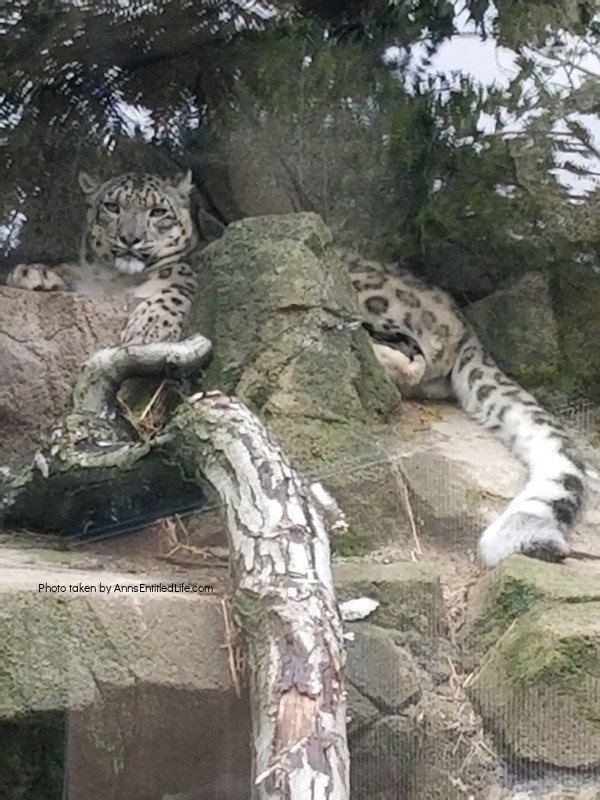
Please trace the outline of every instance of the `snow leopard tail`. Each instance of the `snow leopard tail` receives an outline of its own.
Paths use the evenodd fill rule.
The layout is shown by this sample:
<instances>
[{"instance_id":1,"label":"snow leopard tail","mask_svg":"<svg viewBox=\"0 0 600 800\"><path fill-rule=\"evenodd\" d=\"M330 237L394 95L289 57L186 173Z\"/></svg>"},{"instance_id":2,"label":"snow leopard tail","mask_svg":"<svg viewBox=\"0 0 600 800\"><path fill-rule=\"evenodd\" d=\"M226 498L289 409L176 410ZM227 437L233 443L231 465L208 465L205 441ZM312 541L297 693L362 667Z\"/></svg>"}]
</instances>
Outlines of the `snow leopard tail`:
<instances>
[{"instance_id":1,"label":"snow leopard tail","mask_svg":"<svg viewBox=\"0 0 600 800\"><path fill-rule=\"evenodd\" d=\"M565 430L532 396L503 373L487 353L475 335L471 332L461 348L451 375L453 389L462 407L477 423L499 435L528 468L528 482L498 518L483 533L480 540L480 554L487 565L494 566L513 553L521 553L547 561L560 561L568 555L567 533L579 516L585 498L585 468Z\"/></svg>"}]
</instances>

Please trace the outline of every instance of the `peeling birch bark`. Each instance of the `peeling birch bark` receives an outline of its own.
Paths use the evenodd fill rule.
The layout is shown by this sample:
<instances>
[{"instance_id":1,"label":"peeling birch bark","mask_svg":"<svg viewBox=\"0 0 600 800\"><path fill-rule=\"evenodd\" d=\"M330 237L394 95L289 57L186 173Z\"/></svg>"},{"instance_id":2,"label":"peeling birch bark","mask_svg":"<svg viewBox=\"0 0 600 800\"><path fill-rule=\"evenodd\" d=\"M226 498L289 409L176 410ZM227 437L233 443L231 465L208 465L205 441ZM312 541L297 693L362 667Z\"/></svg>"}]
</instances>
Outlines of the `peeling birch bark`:
<instances>
[{"instance_id":1,"label":"peeling birch bark","mask_svg":"<svg viewBox=\"0 0 600 800\"><path fill-rule=\"evenodd\" d=\"M53 502L59 485L64 494L85 497L86 488L93 491L96 504L113 507L115 496L123 492L124 475L138 476L143 469L172 481L174 474L192 476L200 489L208 481L223 500L227 520L234 599L234 613L247 641L253 737L253 800L349 800L349 757L347 744L343 633L331 573L329 537L346 524L335 502L319 484L309 484L293 467L265 426L244 404L219 392L197 394L181 404L162 433L149 442L139 443L119 425L115 405L120 381L139 375L188 374L204 365L210 353L210 342L199 335L183 342L108 348L86 362L73 393L72 409L63 418L45 448L38 453L30 471L15 476L4 470L0 508L18 524L20 514L26 516L32 504L44 507L43 518L50 529L59 523L62 503ZM86 505L75 505L75 512L82 513Z\"/></svg>"},{"instance_id":2,"label":"peeling birch bark","mask_svg":"<svg viewBox=\"0 0 600 800\"><path fill-rule=\"evenodd\" d=\"M247 639L254 748L254 775L253 800L342 800L349 797L349 759L346 739L343 632L333 589L328 530L316 505L312 487L300 477L262 423L242 403L216 392L193 396L189 402L197 418L193 427L199 444L198 467L216 489L225 504L234 590L234 611ZM182 435L192 427L188 424L181 431Z\"/></svg>"}]
</instances>

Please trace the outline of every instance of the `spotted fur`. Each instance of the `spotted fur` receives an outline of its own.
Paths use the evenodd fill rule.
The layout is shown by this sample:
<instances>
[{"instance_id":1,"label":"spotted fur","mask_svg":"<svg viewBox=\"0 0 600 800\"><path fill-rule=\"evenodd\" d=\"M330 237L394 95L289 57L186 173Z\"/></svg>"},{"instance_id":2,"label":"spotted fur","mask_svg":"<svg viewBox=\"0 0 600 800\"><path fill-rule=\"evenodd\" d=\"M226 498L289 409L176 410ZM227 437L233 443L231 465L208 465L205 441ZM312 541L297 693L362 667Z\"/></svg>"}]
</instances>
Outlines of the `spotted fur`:
<instances>
[{"instance_id":1,"label":"spotted fur","mask_svg":"<svg viewBox=\"0 0 600 800\"><path fill-rule=\"evenodd\" d=\"M134 297L139 300L121 335L121 343L137 343L178 340L196 288L196 277L191 258L199 242L190 209L191 175L189 171L185 176L169 179L150 174L129 173L101 182L84 173L79 174L79 183L85 197L87 212L78 264L62 264L52 269L42 264L17 265L8 276L7 285L23 289L47 291L76 291L91 295L108 294Z\"/></svg>"},{"instance_id":2,"label":"spotted fur","mask_svg":"<svg viewBox=\"0 0 600 800\"><path fill-rule=\"evenodd\" d=\"M404 396L437 399L454 397L476 422L500 436L528 467L528 482L498 518L483 533L480 540L480 551L484 562L493 567L512 553L521 553L544 560L557 561L564 559L569 551L566 536L581 512L585 493L585 469L566 431L532 396L502 372L485 350L470 326L449 296L438 288L429 285L411 273L396 266L386 268L341 250L340 255L350 268L364 318L364 325L371 335L374 351Z\"/></svg>"}]
</instances>

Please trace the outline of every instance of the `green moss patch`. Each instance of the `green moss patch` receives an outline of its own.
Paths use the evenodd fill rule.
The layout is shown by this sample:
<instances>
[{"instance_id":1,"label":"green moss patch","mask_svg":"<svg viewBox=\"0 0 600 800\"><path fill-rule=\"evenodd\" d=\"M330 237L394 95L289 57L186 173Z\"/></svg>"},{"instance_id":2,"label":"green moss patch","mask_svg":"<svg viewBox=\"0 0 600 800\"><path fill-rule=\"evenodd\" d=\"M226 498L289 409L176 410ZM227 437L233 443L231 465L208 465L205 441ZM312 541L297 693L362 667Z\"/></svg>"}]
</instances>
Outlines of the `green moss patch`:
<instances>
[{"instance_id":1,"label":"green moss patch","mask_svg":"<svg viewBox=\"0 0 600 800\"><path fill-rule=\"evenodd\" d=\"M536 606L541 608L561 603L584 603L600 601L600 570L596 564L570 563L561 565L549 564L522 556L514 556L483 577L471 599L465 630L464 639L467 650L474 655L480 655L486 652L510 626L516 620Z\"/></svg>"},{"instance_id":2,"label":"green moss patch","mask_svg":"<svg viewBox=\"0 0 600 800\"><path fill-rule=\"evenodd\" d=\"M485 657L484 663L468 686L470 698L507 755L567 768L597 768L600 764L600 602L562 603L547 609L535 608L512 625Z\"/></svg>"}]
</instances>

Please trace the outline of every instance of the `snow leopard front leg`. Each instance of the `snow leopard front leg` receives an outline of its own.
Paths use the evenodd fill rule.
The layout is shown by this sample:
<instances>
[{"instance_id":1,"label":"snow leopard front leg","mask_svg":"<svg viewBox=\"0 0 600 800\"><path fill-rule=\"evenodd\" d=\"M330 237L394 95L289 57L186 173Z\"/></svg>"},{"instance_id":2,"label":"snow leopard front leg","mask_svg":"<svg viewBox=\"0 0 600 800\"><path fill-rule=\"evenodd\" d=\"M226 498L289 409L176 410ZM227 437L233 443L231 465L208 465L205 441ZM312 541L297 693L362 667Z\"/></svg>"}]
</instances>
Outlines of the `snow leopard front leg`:
<instances>
[{"instance_id":1,"label":"snow leopard front leg","mask_svg":"<svg viewBox=\"0 0 600 800\"><path fill-rule=\"evenodd\" d=\"M161 268L134 293L141 301L132 312L120 337L121 344L141 344L155 342L177 341L181 339L183 326L189 312L197 286L197 277L192 267L185 263L179 262Z\"/></svg>"},{"instance_id":2,"label":"snow leopard front leg","mask_svg":"<svg viewBox=\"0 0 600 800\"><path fill-rule=\"evenodd\" d=\"M182 338L183 326L189 312L197 285L197 278L193 269L187 264L179 262L158 268L136 291L135 295L140 301L130 315L120 337L120 341L122 345L164 342L177 342ZM120 401L130 409L135 409L143 397L145 408L147 397L152 397L152 414L153 424L164 422L168 411L170 392L165 391L163 383L157 388L156 380L145 378L134 378L124 383L119 393Z\"/></svg>"}]
</instances>

